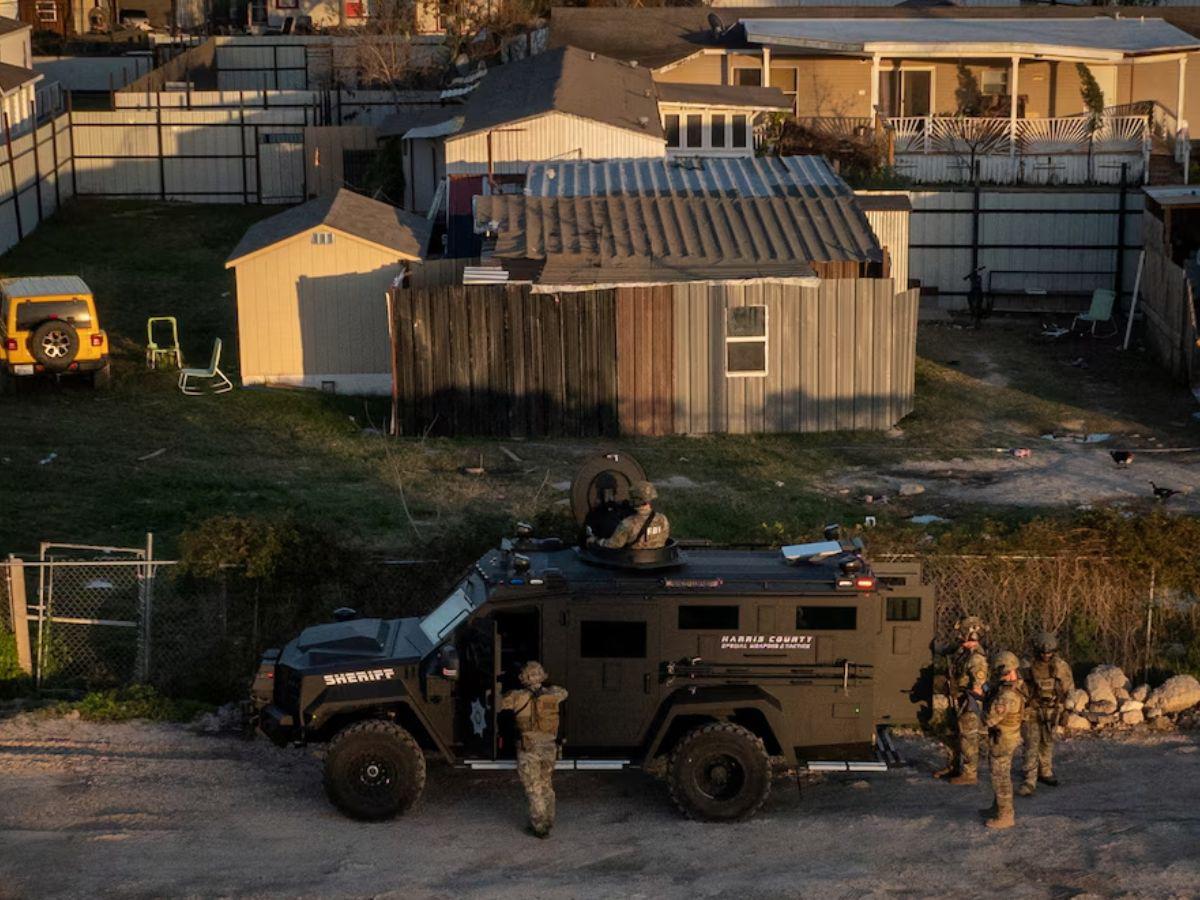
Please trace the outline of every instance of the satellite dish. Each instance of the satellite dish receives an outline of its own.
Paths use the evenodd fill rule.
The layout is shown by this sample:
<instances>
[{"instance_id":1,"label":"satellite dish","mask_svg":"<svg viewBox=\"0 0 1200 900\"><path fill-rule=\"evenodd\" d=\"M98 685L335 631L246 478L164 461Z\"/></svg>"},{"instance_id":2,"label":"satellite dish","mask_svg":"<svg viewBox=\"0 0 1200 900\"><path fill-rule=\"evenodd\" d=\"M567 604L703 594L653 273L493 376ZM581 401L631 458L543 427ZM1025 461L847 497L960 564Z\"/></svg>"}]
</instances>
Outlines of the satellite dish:
<instances>
[{"instance_id":1,"label":"satellite dish","mask_svg":"<svg viewBox=\"0 0 1200 900\"><path fill-rule=\"evenodd\" d=\"M711 35L713 42L718 42L723 38L725 31L725 27L722 21L717 14L710 12L707 17L707 21L710 28Z\"/></svg>"}]
</instances>

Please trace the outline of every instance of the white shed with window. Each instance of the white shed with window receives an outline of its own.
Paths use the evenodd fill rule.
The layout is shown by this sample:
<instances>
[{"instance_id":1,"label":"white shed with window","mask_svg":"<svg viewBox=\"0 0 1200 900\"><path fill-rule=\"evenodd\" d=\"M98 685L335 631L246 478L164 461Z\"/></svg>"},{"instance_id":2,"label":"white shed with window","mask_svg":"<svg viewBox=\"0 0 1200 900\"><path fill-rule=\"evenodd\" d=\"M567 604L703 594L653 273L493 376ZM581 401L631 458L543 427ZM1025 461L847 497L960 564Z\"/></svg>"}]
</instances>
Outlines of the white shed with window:
<instances>
[{"instance_id":1,"label":"white shed with window","mask_svg":"<svg viewBox=\"0 0 1200 900\"><path fill-rule=\"evenodd\" d=\"M355 394L388 394L392 388L386 293L424 255L430 229L427 219L343 189L338 194L305 203L258 223L248 231L225 264L236 271L240 373L243 384L284 384Z\"/></svg>"}]
</instances>

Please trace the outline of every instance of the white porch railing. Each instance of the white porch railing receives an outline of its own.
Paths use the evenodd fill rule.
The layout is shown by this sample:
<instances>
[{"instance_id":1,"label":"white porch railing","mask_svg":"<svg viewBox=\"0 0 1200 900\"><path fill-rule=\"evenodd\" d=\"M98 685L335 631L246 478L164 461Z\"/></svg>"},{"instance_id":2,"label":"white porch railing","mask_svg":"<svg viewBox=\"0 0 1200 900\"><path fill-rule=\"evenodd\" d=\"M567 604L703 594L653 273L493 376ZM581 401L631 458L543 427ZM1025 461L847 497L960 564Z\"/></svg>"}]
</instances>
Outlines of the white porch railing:
<instances>
[{"instance_id":1,"label":"white porch railing","mask_svg":"<svg viewBox=\"0 0 1200 900\"><path fill-rule=\"evenodd\" d=\"M888 118L887 124L895 133L895 153L962 153L989 154L1051 155L1089 152L1088 120L1084 116L1011 120L1003 118L938 116ZM1149 138L1147 116L1105 116L1091 140L1091 153L1141 153Z\"/></svg>"}]
</instances>

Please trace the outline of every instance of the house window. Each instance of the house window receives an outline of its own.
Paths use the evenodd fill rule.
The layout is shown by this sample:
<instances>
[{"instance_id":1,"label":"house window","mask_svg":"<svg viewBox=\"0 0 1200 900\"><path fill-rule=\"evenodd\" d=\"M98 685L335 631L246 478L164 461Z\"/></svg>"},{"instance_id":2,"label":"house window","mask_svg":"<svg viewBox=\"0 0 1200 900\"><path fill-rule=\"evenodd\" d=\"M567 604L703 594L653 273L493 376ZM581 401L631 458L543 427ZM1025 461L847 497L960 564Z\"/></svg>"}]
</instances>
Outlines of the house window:
<instances>
[{"instance_id":1,"label":"house window","mask_svg":"<svg viewBox=\"0 0 1200 900\"><path fill-rule=\"evenodd\" d=\"M733 84L737 86L762 86L762 72L761 68L735 68L733 71Z\"/></svg>"},{"instance_id":2,"label":"house window","mask_svg":"<svg viewBox=\"0 0 1200 900\"><path fill-rule=\"evenodd\" d=\"M802 606L797 608L796 623L796 630L856 630L857 607L852 606Z\"/></svg>"},{"instance_id":3,"label":"house window","mask_svg":"<svg viewBox=\"0 0 1200 900\"><path fill-rule=\"evenodd\" d=\"M748 147L747 136L748 132L746 115L734 115L732 118L732 141L731 146L739 149Z\"/></svg>"},{"instance_id":4,"label":"house window","mask_svg":"<svg viewBox=\"0 0 1200 900\"><path fill-rule=\"evenodd\" d=\"M726 145L726 116L723 114L714 114L711 116L710 137L710 146L714 148L724 148Z\"/></svg>"},{"instance_id":5,"label":"house window","mask_svg":"<svg viewBox=\"0 0 1200 900\"><path fill-rule=\"evenodd\" d=\"M797 85L797 69L793 67L771 67L770 72L770 86L780 89L788 99L793 110L796 109Z\"/></svg>"},{"instance_id":6,"label":"house window","mask_svg":"<svg viewBox=\"0 0 1200 900\"><path fill-rule=\"evenodd\" d=\"M581 643L579 655L583 658L645 658L647 645L647 627L645 621L581 621L580 626Z\"/></svg>"},{"instance_id":7,"label":"house window","mask_svg":"<svg viewBox=\"0 0 1200 900\"><path fill-rule=\"evenodd\" d=\"M763 305L729 307L726 311L726 377L763 376L767 374L767 307Z\"/></svg>"},{"instance_id":8,"label":"house window","mask_svg":"<svg viewBox=\"0 0 1200 900\"><path fill-rule=\"evenodd\" d=\"M332 232L318 232L320 231L312 233L312 243L315 245L331 245L334 241L334 236Z\"/></svg>"},{"instance_id":9,"label":"house window","mask_svg":"<svg viewBox=\"0 0 1200 900\"><path fill-rule=\"evenodd\" d=\"M1008 69L998 68L989 68L982 71L979 81L980 89L984 95L999 96L1006 96L1008 92L1008 81L1009 73Z\"/></svg>"},{"instance_id":10,"label":"house window","mask_svg":"<svg viewBox=\"0 0 1200 900\"><path fill-rule=\"evenodd\" d=\"M698 114L689 114L686 118L686 146L689 148L701 148L703 145L702 128L702 116Z\"/></svg>"},{"instance_id":11,"label":"house window","mask_svg":"<svg viewBox=\"0 0 1200 900\"><path fill-rule=\"evenodd\" d=\"M919 621L921 612L921 597L888 596L886 607L886 617L888 621Z\"/></svg>"},{"instance_id":12,"label":"house window","mask_svg":"<svg viewBox=\"0 0 1200 900\"><path fill-rule=\"evenodd\" d=\"M294 10L299 8L299 0L276 0L275 4L277 9L284 10Z\"/></svg>"},{"instance_id":13,"label":"house window","mask_svg":"<svg viewBox=\"0 0 1200 900\"><path fill-rule=\"evenodd\" d=\"M678 629L683 630L723 630L736 631L739 627L739 607L731 605L681 605L678 610Z\"/></svg>"},{"instance_id":14,"label":"house window","mask_svg":"<svg viewBox=\"0 0 1200 900\"><path fill-rule=\"evenodd\" d=\"M669 114L665 116L665 128L667 147L676 148L680 147L680 115Z\"/></svg>"},{"instance_id":15,"label":"house window","mask_svg":"<svg viewBox=\"0 0 1200 900\"><path fill-rule=\"evenodd\" d=\"M36 5L36 16L39 23L56 23L58 20L58 5L57 0L37 0Z\"/></svg>"}]
</instances>

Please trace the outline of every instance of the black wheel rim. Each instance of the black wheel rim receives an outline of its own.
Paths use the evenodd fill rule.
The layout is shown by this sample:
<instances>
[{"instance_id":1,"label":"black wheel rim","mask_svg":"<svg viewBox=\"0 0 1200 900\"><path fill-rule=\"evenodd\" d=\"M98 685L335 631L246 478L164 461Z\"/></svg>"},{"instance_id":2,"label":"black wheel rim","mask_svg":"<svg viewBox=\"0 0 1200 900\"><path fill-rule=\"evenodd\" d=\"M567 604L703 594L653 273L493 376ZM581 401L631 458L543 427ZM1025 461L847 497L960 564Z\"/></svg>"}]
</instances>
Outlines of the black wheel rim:
<instances>
[{"instance_id":1,"label":"black wheel rim","mask_svg":"<svg viewBox=\"0 0 1200 900\"><path fill-rule=\"evenodd\" d=\"M349 781L352 790L360 799L373 803L378 803L390 800L394 793L394 789L397 779L397 770L392 761L373 753L364 753L353 758L350 762L351 777Z\"/></svg>"},{"instance_id":2,"label":"black wheel rim","mask_svg":"<svg viewBox=\"0 0 1200 900\"><path fill-rule=\"evenodd\" d=\"M728 753L713 753L701 759L696 770L696 787L708 799L719 802L728 802L740 796L746 785L746 771L740 760Z\"/></svg>"}]
</instances>

